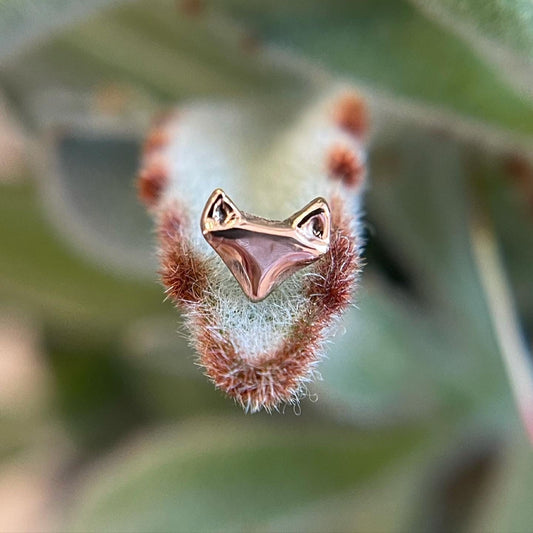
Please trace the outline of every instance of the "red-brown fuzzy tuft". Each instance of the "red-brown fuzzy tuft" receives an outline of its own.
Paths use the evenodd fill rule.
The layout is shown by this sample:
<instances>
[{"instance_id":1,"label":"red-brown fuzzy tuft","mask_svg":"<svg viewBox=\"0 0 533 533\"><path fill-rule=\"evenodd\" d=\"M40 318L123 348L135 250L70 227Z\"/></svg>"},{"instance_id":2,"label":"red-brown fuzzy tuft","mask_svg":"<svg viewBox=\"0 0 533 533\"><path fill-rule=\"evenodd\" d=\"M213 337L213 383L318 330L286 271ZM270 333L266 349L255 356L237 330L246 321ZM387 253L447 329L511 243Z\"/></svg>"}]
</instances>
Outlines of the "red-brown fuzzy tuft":
<instances>
[{"instance_id":1,"label":"red-brown fuzzy tuft","mask_svg":"<svg viewBox=\"0 0 533 533\"><path fill-rule=\"evenodd\" d=\"M340 97L335 106L334 111L334 118L337 124L343 129L353 134L358 137L364 136L368 129L368 118L366 106L364 100L359 94L352 92Z\"/></svg>"},{"instance_id":2,"label":"red-brown fuzzy tuft","mask_svg":"<svg viewBox=\"0 0 533 533\"><path fill-rule=\"evenodd\" d=\"M356 280L361 268L356 237L352 228L350 218L343 209L343 200L335 196L330 203L332 218L332 230L329 250L325 257L321 259L317 266L317 276L311 277L307 292L313 301L316 312L315 320L319 322L330 320L330 315L338 315L347 308L352 300Z\"/></svg>"},{"instance_id":3,"label":"red-brown fuzzy tuft","mask_svg":"<svg viewBox=\"0 0 533 533\"><path fill-rule=\"evenodd\" d=\"M356 279L360 269L358 248L350 217L341 198L335 196L330 202L332 226L330 248L327 254L316 263L305 280L305 295L308 299L305 311L295 319L290 333L263 354L252 355L232 342L232 336L222 329L211 281L215 268L190 239L191 229L187 207L176 202L170 205L162 194L168 183L167 169L164 159L169 130L166 119L152 130L144 146L144 166L138 178L139 196L157 218L157 229L159 244L160 276L168 295L185 313L201 366L215 385L247 410L254 412L264 408L269 411L285 403L295 403L305 389L305 384L313 378L315 366L319 361L325 340L334 321L350 303ZM364 179L364 164L349 147L339 146L331 149L327 163L332 178L342 180L345 185L355 187ZM353 94L338 101L336 116L339 126L359 135L366 130L366 115L359 97L355 106Z\"/></svg>"},{"instance_id":4,"label":"red-brown fuzzy tuft","mask_svg":"<svg viewBox=\"0 0 533 533\"><path fill-rule=\"evenodd\" d=\"M149 208L154 207L158 202L162 194L163 190L166 186L168 182L167 170L162 162L153 161L140 170L137 182L138 194L141 201Z\"/></svg>"},{"instance_id":5,"label":"red-brown fuzzy tuft","mask_svg":"<svg viewBox=\"0 0 533 533\"><path fill-rule=\"evenodd\" d=\"M360 161L358 157L352 150L345 146L341 145L336 145L330 149L327 162L329 175L334 179L341 180L343 184L349 187L356 187L360 185L364 178L365 168L364 163Z\"/></svg>"},{"instance_id":6,"label":"red-brown fuzzy tuft","mask_svg":"<svg viewBox=\"0 0 533 533\"><path fill-rule=\"evenodd\" d=\"M186 238L185 233L184 232L188 225L188 218L176 201L175 203L162 207L158 214L157 223L157 235L160 248L163 250L174 247L177 241L180 241Z\"/></svg>"},{"instance_id":7,"label":"red-brown fuzzy tuft","mask_svg":"<svg viewBox=\"0 0 533 533\"><path fill-rule=\"evenodd\" d=\"M331 204L333 226L330 250L317 266L317 275L310 277L307 288L310 304L305 317L299 320L282 346L275 351L250 360L245 354L239 354L217 326L217 318L209 311L199 308L194 319L194 329L198 332L195 341L201 364L205 367L206 373L216 386L248 410L253 412L263 408L269 411L284 403L291 403L296 400L303 384L311 378L314 365L318 362L322 345L328 328L336 317L350 304L357 275L359 271L359 257L349 218L343 211L343 201L336 197Z\"/></svg>"},{"instance_id":8,"label":"red-brown fuzzy tuft","mask_svg":"<svg viewBox=\"0 0 533 533\"><path fill-rule=\"evenodd\" d=\"M185 233L188 223L184 211L176 205L164 208L159 218L158 231L160 250L160 275L162 282L167 289L167 293L177 305L187 305L199 303L202 299L209 280L209 268L203 258L193 249L188 240Z\"/></svg>"},{"instance_id":9,"label":"red-brown fuzzy tuft","mask_svg":"<svg viewBox=\"0 0 533 533\"><path fill-rule=\"evenodd\" d=\"M177 5L178 9L183 13L190 16L197 16L203 13L205 9L205 4L203 0L178 0Z\"/></svg>"},{"instance_id":10,"label":"red-brown fuzzy tuft","mask_svg":"<svg viewBox=\"0 0 533 533\"><path fill-rule=\"evenodd\" d=\"M264 408L268 411L275 409L281 404L294 402L297 398L303 382L308 381L314 364L318 361L322 338L318 327L308 319L299 321L285 344L280 348L271 354L265 354L253 362L238 354L233 345L217 332L216 318L202 315L197 319L196 327L201 333L196 340L196 347L201 356L200 363L205 367L207 376L212 380L215 386L232 398L248 411L254 412Z\"/></svg>"},{"instance_id":11,"label":"red-brown fuzzy tuft","mask_svg":"<svg viewBox=\"0 0 533 533\"><path fill-rule=\"evenodd\" d=\"M168 124L171 119L175 117L175 113L167 112L161 112L153 121L149 132L144 142L142 151L143 159L144 161L148 160L157 152L168 145L169 139Z\"/></svg>"},{"instance_id":12,"label":"red-brown fuzzy tuft","mask_svg":"<svg viewBox=\"0 0 533 533\"><path fill-rule=\"evenodd\" d=\"M143 153L144 157L148 157L158 150L159 150L168 144L168 134L165 128L161 127L154 127L150 132L145 141L143 145Z\"/></svg>"}]
</instances>

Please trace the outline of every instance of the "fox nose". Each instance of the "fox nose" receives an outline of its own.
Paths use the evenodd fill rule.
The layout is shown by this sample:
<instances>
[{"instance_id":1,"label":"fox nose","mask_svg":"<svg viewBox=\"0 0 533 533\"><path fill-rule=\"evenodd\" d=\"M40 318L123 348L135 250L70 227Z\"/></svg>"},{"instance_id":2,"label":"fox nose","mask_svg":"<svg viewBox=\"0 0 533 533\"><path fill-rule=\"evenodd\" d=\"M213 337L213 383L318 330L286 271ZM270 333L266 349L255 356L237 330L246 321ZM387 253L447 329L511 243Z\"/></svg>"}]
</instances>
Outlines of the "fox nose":
<instances>
[{"instance_id":1,"label":"fox nose","mask_svg":"<svg viewBox=\"0 0 533 533\"><path fill-rule=\"evenodd\" d=\"M261 301L292 274L320 258L329 249L329 209L322 198L318 208L313 202L286 221L272 221L240 212L229 199L225 202L222 191L216 190L208 201L202 217L202 231L205 238L221 258L238 282L249 299L254 302ZM218 222L221 218L214 210L213 206L223 208L227 220L227 214L231 209L231 219L230 223ZM322 228L319 233L317 227Z\"/></svg>"}]
</instances>

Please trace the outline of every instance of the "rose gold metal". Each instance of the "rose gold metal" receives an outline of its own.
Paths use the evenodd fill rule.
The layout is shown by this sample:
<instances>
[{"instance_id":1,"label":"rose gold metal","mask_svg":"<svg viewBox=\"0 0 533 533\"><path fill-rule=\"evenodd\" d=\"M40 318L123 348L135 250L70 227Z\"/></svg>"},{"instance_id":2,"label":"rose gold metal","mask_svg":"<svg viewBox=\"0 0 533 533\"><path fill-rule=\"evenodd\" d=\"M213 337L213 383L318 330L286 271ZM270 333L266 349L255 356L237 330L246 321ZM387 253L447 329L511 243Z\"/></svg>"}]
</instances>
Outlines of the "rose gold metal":
<instances>
[{"instance_id":1,"label":"rose gold metal","mask_svg":"<svg viewBox=\"0 0 533 533\"><path fill-rule=\"evenodd\" d=\"M316 198L302 209L284 221L274 221L258 217L241 212L223 190L217 188L211 195L207 202L201 217L201 229L205 238L222 259L239 283L245 293L251 301L257 302L267 297L273 290L293 273L317 260L328 251L329 247L331 227L329 206L323 198Z\"/></svg>"}]
</instances>

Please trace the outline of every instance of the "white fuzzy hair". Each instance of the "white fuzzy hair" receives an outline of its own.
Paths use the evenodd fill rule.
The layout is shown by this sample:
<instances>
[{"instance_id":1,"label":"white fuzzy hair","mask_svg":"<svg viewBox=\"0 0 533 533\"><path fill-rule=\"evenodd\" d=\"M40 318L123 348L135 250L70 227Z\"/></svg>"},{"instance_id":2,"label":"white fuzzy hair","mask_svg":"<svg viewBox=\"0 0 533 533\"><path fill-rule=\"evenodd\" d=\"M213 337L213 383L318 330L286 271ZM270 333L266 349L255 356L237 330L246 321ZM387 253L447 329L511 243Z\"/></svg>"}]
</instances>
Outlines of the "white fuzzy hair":
<instances>
[{"instance_id":1,"label":"white fuzzy hair","mask_svg":"<svg viewBox=\"0 0 533 533\"><path fill-rule=\"evenodd\" d=\"M186 209L191 226L189 237L194 246L210 263L212 271L206 305L210 305L218 318L217 331L230 342L241 357L252 360L281 346L306 308L308 298L303 290L305 277L313 274L313 267L308 267L293 275L264 300L257 303L250 302L220 258L205 241L200 231L200 217L207 199L215 188L222 188L243 212L282 221L319 195L328 199L339 192L354 214L358 207L361 188L351 191L328 177L327 156L333 146L342 145L354 152L360 161L364 161L365 153L360 141L339 127L332 119L331 105L345 89L338 88L327 95L319 97L303 113L293 108L280 109L270 102L263 103L235 102L222 105L208 102L190 104L180 108L167 125L170 135L163 154L168 166L169 183L163 194L163 203L177 199Z\"/></svg>"}]
</instances>

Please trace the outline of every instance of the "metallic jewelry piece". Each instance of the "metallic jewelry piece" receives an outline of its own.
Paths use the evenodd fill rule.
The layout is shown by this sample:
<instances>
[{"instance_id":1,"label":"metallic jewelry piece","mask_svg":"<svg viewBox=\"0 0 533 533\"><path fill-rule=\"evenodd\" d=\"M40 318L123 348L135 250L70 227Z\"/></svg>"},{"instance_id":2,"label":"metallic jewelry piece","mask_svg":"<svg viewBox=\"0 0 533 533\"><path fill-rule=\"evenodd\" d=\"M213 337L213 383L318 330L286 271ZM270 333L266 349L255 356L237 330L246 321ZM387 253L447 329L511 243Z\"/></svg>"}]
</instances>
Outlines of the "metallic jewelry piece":
<instances>
[{"instance_id":1,"label":"metallic jewelry piece","mask_svg":"<svg viewBox=\"0 0 533 533\"><path fill-rule=\"evenodd\" d=\"M318 259L329 250L331 224L329 206L324 198L316 198L301 210L284 221L273 221L241 212L223 190L217 188L208 199L201 218L201 229L205 238L222 259L251 301L257 302L265 298L281 283L293 273Z\"/></svg>"}]
</instances>

